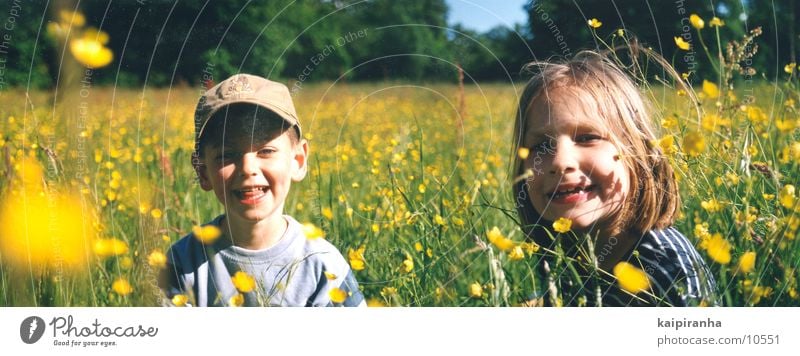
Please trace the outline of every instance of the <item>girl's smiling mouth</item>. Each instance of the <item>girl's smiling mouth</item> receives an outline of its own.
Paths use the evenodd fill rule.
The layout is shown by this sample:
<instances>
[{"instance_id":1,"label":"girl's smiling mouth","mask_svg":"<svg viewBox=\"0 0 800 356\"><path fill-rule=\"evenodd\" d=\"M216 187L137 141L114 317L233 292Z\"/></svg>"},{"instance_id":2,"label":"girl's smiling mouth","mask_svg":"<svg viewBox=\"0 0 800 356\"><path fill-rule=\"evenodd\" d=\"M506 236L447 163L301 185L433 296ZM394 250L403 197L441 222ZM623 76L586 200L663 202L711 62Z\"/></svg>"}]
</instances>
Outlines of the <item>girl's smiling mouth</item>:
<instances>
[{"instance_id":1,"label":"girl's smiling mouth","mask_svg":"<svg viewBox=\"0 0 800 356\"><path fill-rule=\"evenodd\" d=\"M589 195L594 192L596 185L586 185L586 186L575 184L562 184L555 190L546 194L551 203L562 204L572 204L585 201L589 199Z\"/></svg>"}]
</instances>

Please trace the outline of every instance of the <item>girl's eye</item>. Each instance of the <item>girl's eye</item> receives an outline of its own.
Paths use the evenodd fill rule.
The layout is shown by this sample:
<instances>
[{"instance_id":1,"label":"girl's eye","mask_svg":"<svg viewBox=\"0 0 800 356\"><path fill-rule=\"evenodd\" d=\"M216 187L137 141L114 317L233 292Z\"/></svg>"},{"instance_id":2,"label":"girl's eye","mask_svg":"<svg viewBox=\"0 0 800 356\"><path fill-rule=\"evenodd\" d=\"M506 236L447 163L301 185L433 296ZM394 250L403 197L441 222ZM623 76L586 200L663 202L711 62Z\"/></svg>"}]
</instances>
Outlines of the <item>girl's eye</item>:
<instances>
[{"instance_id":1,"label":"girl's eye","mask_svg":"<svg viewBox=\"0 0 800 356\"><path fill-rule=\"evenodd\" d=\"M531 148L534 152L551 153L554 151L554 148L551 140L546 140L542 142L534 145Z\"/></svg>"},{"instance_id":2,"label":"girl's eye","mask_svg":"<svg viewBox=\"0 0 800 356\"><path fill-rule=\"evenodd\" d=\"M591 141L601 140L602 138L601 136L594 134L581 134L583 135L578 135L575 140L575 142L584 143L593 142Z\"/></svg>"}]
</instances>

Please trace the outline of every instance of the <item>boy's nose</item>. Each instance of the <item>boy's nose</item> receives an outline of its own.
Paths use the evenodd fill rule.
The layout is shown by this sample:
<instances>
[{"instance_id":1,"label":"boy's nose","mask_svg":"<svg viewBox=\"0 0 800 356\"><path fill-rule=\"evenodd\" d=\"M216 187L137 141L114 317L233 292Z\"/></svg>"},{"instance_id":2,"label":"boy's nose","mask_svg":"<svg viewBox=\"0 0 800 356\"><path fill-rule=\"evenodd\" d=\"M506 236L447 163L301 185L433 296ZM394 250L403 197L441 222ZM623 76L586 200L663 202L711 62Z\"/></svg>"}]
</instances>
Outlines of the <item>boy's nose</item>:
<instances>
[{"instance_id":1,"label":"boy's nose","mask_svg":"<svg viewBox=\"0 0 800 356\"><path fill-rule=\"evenodd\" d=\"M246 154L242 156L242 167L241 171L243 176L253 176L258 174L258 160L254 155Z\"/></svg>"},{"instance_id":2,"label":"boy's nose","mask_svg":"<svg viewBox=\"0 0 800 356\"><path fill-rule=\"evenodd\" d=\"M568 140L559 140L555 145L555 149L553 155L550 172L552 174L564 174L575 171L577 168L578 163L574 153L574 148L571 142L564 142Z\"/></svg>"}]
</instances>

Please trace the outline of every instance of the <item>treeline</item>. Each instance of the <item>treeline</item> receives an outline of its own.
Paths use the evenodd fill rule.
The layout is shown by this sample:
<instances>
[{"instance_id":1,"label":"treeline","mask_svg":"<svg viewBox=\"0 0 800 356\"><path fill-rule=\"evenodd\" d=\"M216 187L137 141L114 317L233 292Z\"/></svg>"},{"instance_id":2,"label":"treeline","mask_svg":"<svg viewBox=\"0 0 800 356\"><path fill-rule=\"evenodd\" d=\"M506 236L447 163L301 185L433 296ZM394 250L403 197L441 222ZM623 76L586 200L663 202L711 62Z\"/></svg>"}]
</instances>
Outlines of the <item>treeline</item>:
<instances>
[{"instance_id":1,"label":"treeline","mask_svg":"<svg viewBox=\"0 0 800 356\"><path fill-rule=\"evenodd\" d=\"M259 1L235 0L217 1L195 0L176 1L158 0L118 1L82 0L77 9L85 15L87 26L96 27L109 34L114 60L112 64L95 72L93 80L99 83L115 83L122 86L197 84L208 78L222 78L236 72L248 72L294 82L298 85L321 80L368 81L383 80L455 81L462 67L466 81L515 81L525 76L519 73L526 62L573 54L581 49L602 47L586 24L588 18L599 18L604 24L595 30L599 37L610 41L617 28L623 28L675 64L682 71L695 70L699 76L711 75L713 68L707 60L695 29L686 27L689 14L696 13L708 21L715 15L726 23L723 27L701 29L704 42L716 54L716 30L725 39L738 38L757 25L764 28L754 66L772 77L781 71L784 64L797 59L797 6L794 0L781 0L766 4L732 1L718 1L713 5L682 1L604 0L583 1L561 0L534 1L526 5L530 20L513 28L499 27L482 34L468 29L470 24L448 27L448 7L444 0L399 1L395 0L281 0ZM52 87L62 72L63 56L68 55L47 32L48 22L57 20L59 10L75 8L75 2L8 0L0 12L0 22L5 18L0 39L0 89L11 86ZM692 54L676 49L674 36L683 36L692 42Z\"/></svg>"}]
</instances>

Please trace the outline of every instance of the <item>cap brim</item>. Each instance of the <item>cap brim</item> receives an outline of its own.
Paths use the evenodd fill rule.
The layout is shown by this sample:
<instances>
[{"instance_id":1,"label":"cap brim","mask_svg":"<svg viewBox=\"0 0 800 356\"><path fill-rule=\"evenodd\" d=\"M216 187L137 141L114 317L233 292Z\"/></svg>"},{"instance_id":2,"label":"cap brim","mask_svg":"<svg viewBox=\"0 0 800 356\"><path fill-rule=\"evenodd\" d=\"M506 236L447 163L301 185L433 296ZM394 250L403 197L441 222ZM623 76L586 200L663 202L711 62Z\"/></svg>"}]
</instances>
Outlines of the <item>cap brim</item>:
<instances>
[{"instance_id":1,"label":"cap brim","mask_svg":"<svg viewBox=\"0 0 800 356\"><path fill-rule=\"evenodd\" d=\"M243 99L239 101L227 103L218 107L212 109L207 113L206 113L202 119L203 124L197 134L196 140L203 136L203 133L208 123L213 116L222 109L228 106L238 104L249 104L264 108L274 113L290 124L289 128L293 127L297 130L298 138L302 138L302 132L298 120L288 113L276 106L270 105L252 100Z\"/></svg>"}]
</instances>

